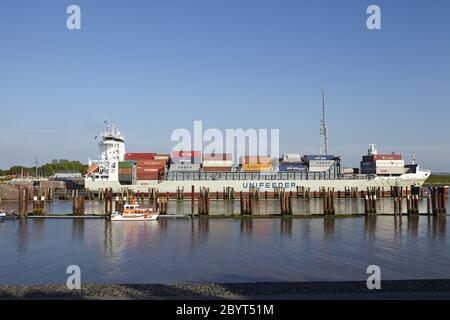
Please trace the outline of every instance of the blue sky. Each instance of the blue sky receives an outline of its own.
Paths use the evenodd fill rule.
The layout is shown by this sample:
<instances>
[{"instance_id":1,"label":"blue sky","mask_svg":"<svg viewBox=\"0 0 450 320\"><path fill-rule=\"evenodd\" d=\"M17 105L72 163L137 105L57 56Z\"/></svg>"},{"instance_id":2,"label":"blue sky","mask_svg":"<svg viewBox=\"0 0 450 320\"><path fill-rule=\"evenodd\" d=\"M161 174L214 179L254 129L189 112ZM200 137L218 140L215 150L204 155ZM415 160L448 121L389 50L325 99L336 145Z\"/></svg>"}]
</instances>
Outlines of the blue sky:
<instances>
[{"instance_id":1,"label":"blue sky","mask_svg":"<svg viewBox=\"0 0 450 320\"><path fill-rule=\"evenodd\" d=\"M319 135L321 90L326 90L331 152L342 156L344 165L357 166L369 143L376 143L380 152L400 152L408 159L413 150L422 166L437 171L450 171L449 121L450 117L450 1L440 1L299 1L239 0L141 1L62 1L20 1L1 0L0 5L0 108L1 112L0 169L16 164L32 165L36 156L43 162L56 158L84 160L98 156L93 138L101 130L104 118L116 119L127 139L127 151L168 151L176 144L170 141L171 132L178 127L192 129L194 120L202 120L205 128L280 128L281 152L318 153L320 145ZM71 4L80 5L82 14L82 30L69 31L66 27L66 7ZM370 31L366 28L366 8L371 4L380 5L382 12L382 30Z\"/></svg>"}]
</instances>

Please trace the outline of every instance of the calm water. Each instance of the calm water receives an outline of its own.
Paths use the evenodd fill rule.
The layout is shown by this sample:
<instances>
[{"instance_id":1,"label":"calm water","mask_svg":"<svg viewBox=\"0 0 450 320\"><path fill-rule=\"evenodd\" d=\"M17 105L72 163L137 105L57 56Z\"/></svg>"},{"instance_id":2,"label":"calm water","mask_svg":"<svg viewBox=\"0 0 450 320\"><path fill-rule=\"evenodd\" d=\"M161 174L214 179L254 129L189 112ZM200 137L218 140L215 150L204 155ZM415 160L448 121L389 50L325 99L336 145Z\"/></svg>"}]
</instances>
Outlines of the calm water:
<instances>
[{"instance_id":1,"label":"calm water","mask_svg":"<svg viewBox=\"0 0 450 320\"><path fill-rule=\"evenodd\" d=\"M221 282L344 280L365 280L367 265L375 264L381 266L383 279L450 278L450 250L449 223L447 217L407 217L379 216L375 217L282 219L276 218L244 219L210 219L206 218L184 219L162 218L154 222L113 223L102 220L42 219L8 220L0 223L0 284L36 283L65 283L67 265L78 264L82 271L82 281L102 283L125 283Z\"/></svg>"}]
</instances>

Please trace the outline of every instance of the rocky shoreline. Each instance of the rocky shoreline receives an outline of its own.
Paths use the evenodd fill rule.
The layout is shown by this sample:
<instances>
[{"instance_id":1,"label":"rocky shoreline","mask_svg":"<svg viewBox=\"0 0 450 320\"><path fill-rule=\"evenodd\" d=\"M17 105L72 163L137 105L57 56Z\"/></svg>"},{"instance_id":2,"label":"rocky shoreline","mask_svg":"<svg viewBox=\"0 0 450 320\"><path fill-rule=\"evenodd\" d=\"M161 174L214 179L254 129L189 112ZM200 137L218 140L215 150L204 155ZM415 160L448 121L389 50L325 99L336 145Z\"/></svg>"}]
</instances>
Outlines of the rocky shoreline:
<instances>
[{"instance_id":1,"label":"rocky shoreline","mask_svg":"<svg viewBox=\"0 0 450 320\"><path fill-rule=\"evenodd\" d=\"M58 298L62 299L109 298L151 298L202 297L209 298L230 296L235 297L273 296L288 295L317 294L370 294L374 292L367 289L365 281L352 281L350 282L286 282L254 283L214 283L192 284L188 283L167 285L161 284L88 284L82 285L80 290L70 290L64 285L55 284L49 285L0 285L0 299L43 299ZM433 293L444 292L450 292L450 278L441 280L404 280L382 281L382 289L375 292L396 293L427 292Z\"/></svg>"}]
</instances>

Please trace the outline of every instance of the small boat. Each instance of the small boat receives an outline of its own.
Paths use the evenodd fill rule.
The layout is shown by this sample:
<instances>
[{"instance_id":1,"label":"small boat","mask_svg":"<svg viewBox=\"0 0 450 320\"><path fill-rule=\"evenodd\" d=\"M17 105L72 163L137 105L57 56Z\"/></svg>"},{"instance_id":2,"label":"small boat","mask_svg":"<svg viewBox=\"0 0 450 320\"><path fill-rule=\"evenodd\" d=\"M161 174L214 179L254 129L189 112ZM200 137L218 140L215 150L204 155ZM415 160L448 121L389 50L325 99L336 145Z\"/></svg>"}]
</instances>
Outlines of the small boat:
<instances>
[{"instance_id":1,"label":"small boat","mask_svg":"<svg viewBox=\"0 0 450 320\"><path fill-rule=\"evenodd\" d=\"M0 210L0 221L4 219L5 217L6 219L6 211L4 210Z\"/></svg>"},{"instance_id":2,"label":"small boat","mask_svg":"<svg viewBox=\"0 0 450 320\"><path fill-rule=\"evenodd\" d=\"M134 199L131 199L131 203L127 203L124 205L124 209L123 213L115 213L111 215L111 221L149 221L156 220L159 214L159 211L155 211L151 208L141 208L140 205L135 203Z\"/></svg>"}]
</instances>

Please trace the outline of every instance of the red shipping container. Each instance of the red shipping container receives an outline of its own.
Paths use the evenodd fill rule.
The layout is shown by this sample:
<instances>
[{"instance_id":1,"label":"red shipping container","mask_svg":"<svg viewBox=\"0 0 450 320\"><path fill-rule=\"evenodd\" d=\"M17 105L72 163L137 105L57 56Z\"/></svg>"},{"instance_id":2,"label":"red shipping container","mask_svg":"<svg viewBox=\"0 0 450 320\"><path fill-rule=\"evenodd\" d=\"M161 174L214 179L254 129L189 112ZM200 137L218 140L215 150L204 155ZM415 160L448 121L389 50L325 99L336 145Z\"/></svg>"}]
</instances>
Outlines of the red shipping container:
<instances>
[{"instance_id":1,"label":"red shipping container","mask_svg":"<svg viewBox=\"0 0 450 320\"><path fill-rule=\"evenodd\" d=\"M132 173L132 168L119 168L119 174L127 174L131 175Z\"/></svg>"},{"instance_id":2,"label":"red shipping container","mask_svg":"<svg viewBox=\"0 0 450 320\"><path fill-rule=\"evenodd\" d=\"M137 167L136 170L137 174L141 174L154 173L158 174L162 172L163 170L161 168L145 167Z\"/></svg>"},{"instance_id":3,"label":"red shipping container","mask_svg":"<svg viewBox=\"0 0 450 320\"><path fill-rule=\"evenodd\" d=\"M145 159L143 160L153 159L156 154L157 153L126 153L125 156L125 160L140 160Z\"/></svg>"},{"instance_id":4,"label":"red shipping container","mask_svg":"<svg viewBox=\"0 0 450 320\"><path fill-rule=\"evenodd\" d=\"M219 161L228 160L228 161L232 160L232 154L228 153L213 153L209 154L203 154L203 160L210 161Z\"/></svg>"},{"instance_id":5,"label":"red shipping container","mask_svg":"<svg viewBox=\"0 0 450 320\"><path fill-rule=\"evenodd\" d=\"M172 151L172 158L200 158L201 156L201 152L199 151L187 151L182 150L178 151Z\"/></svg>"},{"instance_id":6,"label":"red shipping container","mask_svg":"<svg viewBox=\"0 0 450 320\"><path fill-rule=\"evenodd\" d=\"M167 162L166 160L136 160L136 165L139 167L158 167L163 168L166 166Z\"/></svg>"},{"instance_id":7,"label":"red shipping container","mask_svg":"<svg viewBox=\"0 0 450 320\"><path fill-rule=\"evenodd\" d=\"M401 158L402 158L400 154L376 154L378 155L373 155L373 160L401 160Z\"/></svg>"},{"instance_id":8,"label":"red shipping container","mask_svg":"<svg viewBox=\"0 0 450 320\"><path fill-rule=\"evenodd\" d=\"M204 172L231 172L232 167L205 167L201 170Z\"/></svg>"}]
</instances>

